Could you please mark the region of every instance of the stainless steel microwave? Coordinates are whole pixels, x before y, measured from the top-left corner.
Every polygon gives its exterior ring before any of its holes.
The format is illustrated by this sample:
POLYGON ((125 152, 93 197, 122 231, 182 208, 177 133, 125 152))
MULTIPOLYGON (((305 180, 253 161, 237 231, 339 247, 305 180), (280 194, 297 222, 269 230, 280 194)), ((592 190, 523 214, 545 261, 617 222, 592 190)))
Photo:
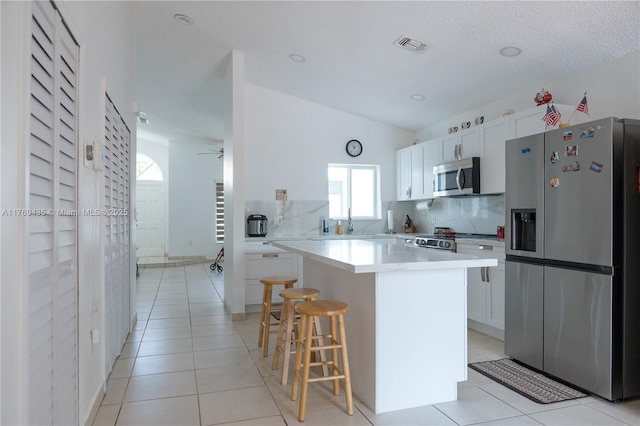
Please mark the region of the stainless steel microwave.
POLYGON ((464 159, 433 166, 434 186, 434 197, 456 196, 480 194, 480 157, 472 157, 464 159))

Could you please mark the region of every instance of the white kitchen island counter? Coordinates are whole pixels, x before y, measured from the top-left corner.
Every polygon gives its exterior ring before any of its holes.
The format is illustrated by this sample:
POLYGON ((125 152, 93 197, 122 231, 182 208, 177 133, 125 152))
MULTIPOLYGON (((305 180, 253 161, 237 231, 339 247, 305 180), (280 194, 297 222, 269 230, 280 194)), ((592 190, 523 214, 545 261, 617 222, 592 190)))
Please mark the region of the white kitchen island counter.
POLYGON ((274 246, 303 256, 303 278, 305 287, 317 288, 321 291, 320 298, 342 300, 350 305, 345 317, 353 393, 375 413, 380 413, 450 401, 457 399, 457 382, 467 380, 467 354, 466 267, 497 266, 497 259, 484 259, 438 250, 409 247, 389 241, 363 240, 325 240, 321 241, 273 241, 274 246))

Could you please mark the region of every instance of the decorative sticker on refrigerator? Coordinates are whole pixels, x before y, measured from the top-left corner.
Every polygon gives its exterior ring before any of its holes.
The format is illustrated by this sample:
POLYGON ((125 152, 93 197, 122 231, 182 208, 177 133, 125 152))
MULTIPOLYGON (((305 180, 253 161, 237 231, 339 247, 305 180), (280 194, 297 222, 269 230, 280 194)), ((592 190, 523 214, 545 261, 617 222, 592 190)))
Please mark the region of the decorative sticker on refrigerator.
POLYGON ((599 173, 602 171, 603 167, 603 165, 594 161, 592 161, 589 167, 590 170, 595 172, 599 173))
POLYGON ((549 184, 550 182, 550 186, 556 188, 558 187, 560 182, 559 179, 560 178, 555 177, 553 178, 551 178, 549 184))
POLYGON ((577 145, 573 145, 571 146, 566 146, 565 149, 565 156, 578 156, 578 147, 577 145))
POLYGON ((581 129, 580 138, 593 138, 594 136, 595 129, 592 127, 584 127, 581 129))
POLYGON ((560 159, 558 151, 554 151, 550 159, 550 161, 553 165, 554 164, 560 160, 560 159))
POLYGON ((572 140, 572 130, 565 130, 567 131, 563 131, 563 140, 566 141, 572 140))
POLYGON ((578 162, 576 161, 572 161, 569 165, 563 166, 562 169, 563 172, 578 171, 580 170, 580 166, 578 162))

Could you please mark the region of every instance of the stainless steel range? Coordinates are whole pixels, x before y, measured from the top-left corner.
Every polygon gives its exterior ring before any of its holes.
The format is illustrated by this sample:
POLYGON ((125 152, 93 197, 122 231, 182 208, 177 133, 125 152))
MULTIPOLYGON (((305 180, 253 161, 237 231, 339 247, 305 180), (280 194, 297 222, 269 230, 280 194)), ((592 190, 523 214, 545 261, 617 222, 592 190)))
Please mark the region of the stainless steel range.
POLYGON ((437 236, 432 235, 428 236, 419 236, 415 237, 414 244, 415 246, 423 248, 435 249, 446 250, 455 252, 456 248, 455 239, 450 237, 442 236, 437 236))

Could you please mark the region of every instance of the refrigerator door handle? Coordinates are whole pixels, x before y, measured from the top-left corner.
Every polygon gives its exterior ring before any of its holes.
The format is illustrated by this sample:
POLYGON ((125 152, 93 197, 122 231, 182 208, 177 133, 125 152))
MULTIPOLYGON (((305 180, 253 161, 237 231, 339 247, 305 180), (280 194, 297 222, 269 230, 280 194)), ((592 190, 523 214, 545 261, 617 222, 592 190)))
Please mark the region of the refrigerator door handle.
POLYGON ((485 279, 485 267, 481 267, 481 271, 480 269, 481 275, 481 281, 483 282, 487 281, 485 279))

